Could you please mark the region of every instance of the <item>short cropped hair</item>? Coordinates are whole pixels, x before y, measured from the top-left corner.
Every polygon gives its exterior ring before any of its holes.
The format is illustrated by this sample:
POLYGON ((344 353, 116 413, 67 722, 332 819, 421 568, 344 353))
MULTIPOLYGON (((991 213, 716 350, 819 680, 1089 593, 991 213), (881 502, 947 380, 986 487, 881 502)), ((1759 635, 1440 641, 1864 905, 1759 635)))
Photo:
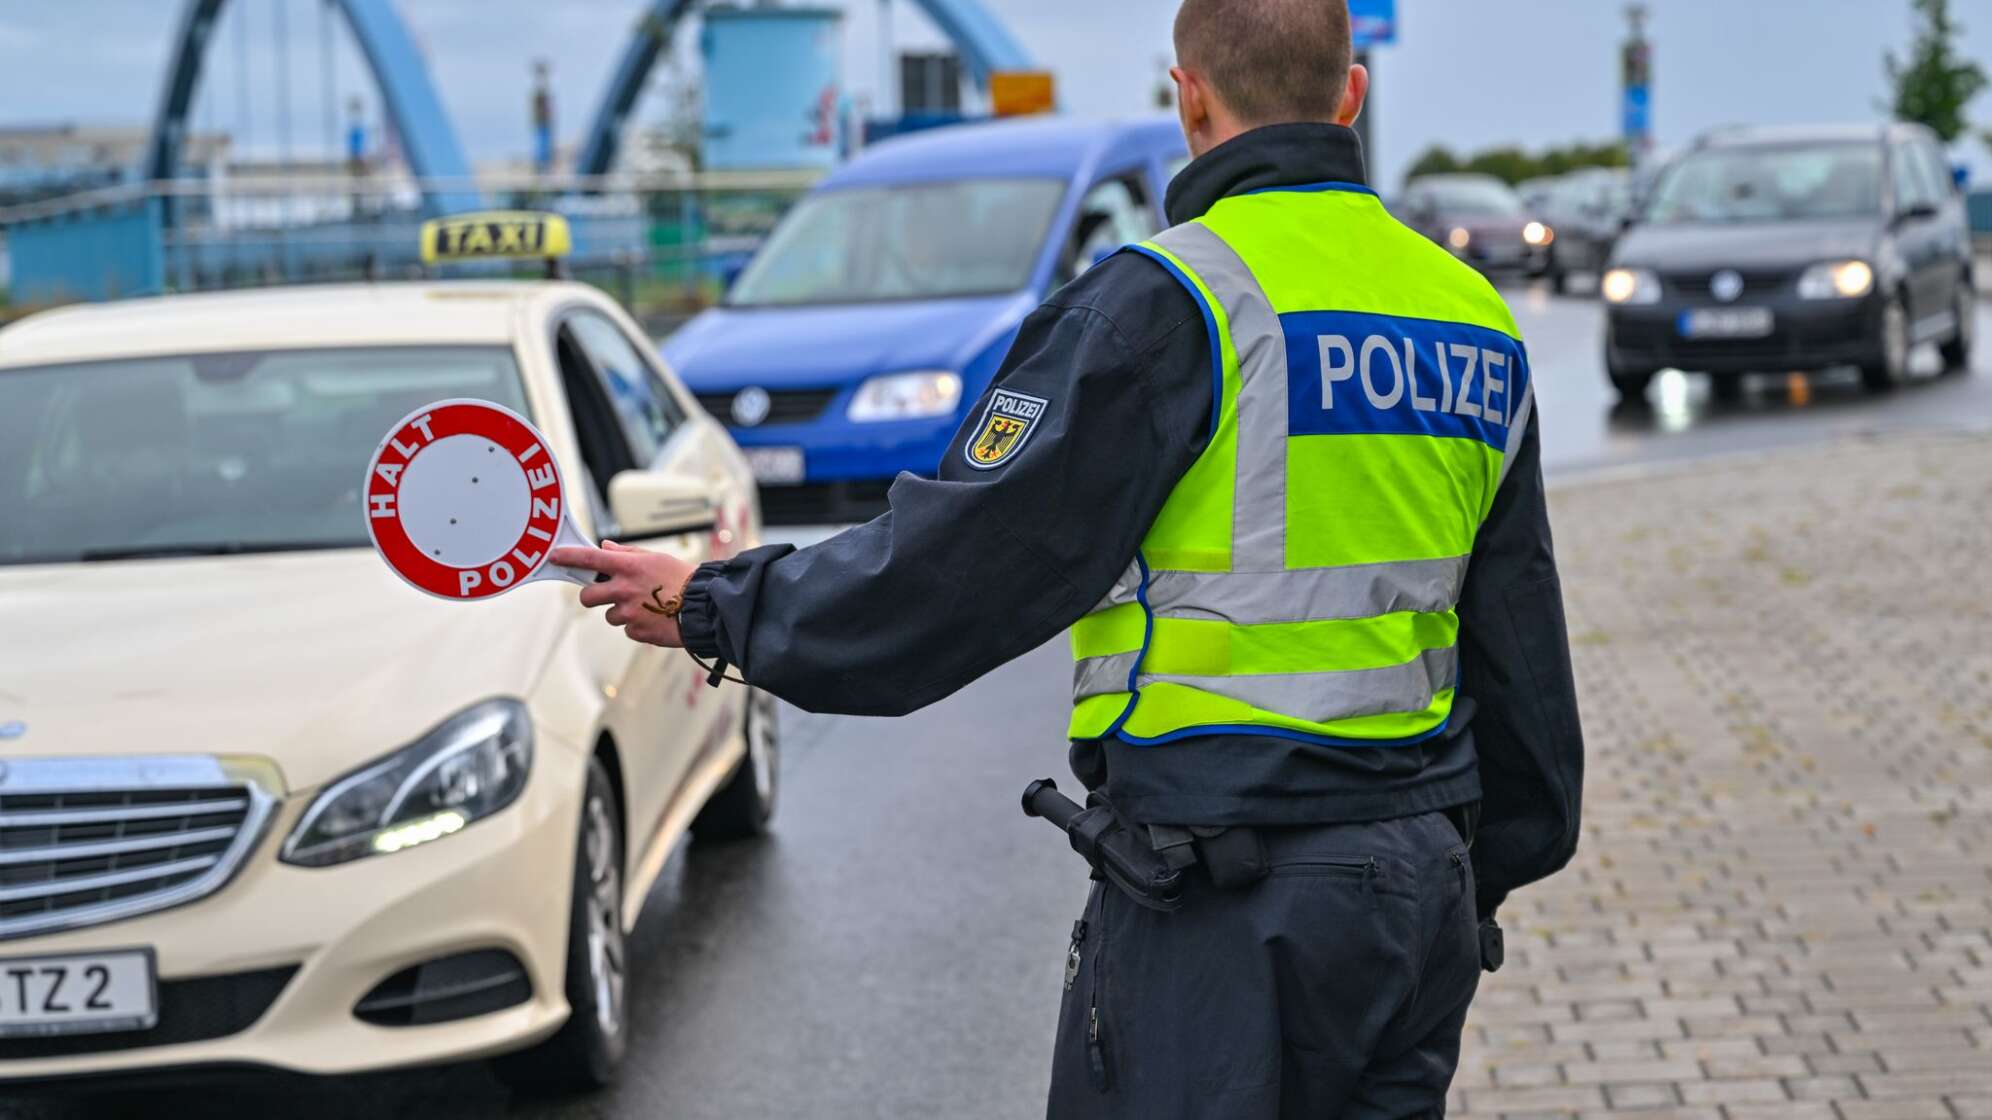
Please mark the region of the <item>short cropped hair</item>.
POLYGON ((1225 106, 1245 124, 1252 126, 1301 121, 1332 121, 1339 110, 1353 54, 1347 0, 1184 0, 1175 21, 1174 36, 1179 63, 1205 76, 1225 106))

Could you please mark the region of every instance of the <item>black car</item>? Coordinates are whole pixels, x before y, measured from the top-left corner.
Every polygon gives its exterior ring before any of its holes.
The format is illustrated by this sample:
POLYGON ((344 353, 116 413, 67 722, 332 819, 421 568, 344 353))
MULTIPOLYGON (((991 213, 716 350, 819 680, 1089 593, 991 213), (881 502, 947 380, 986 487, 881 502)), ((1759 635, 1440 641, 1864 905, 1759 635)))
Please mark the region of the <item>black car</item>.
POLYGON ((1626 220, 1630 204, 1629 173, 1622 169, 1593 168, 1569 173, 1550 182, 1542 192, 1540 203, 1533 208, 1551 232, 1544 272, 1553 291, 1562 291, 1571 273, 1601 274, 1626 220))
POLYGON ((1483 174, 1430 174, 1409 180, 1401 199, 1393 209, 1397 218, 1484 273, 1540 273, 1549 236, 1548 228, 1529 214, 1519 194, 1500 179, 1483 174))
POLYGON ((1639 398, 1659 368, 1709 372, 1718 395, 1736 395, 1745 372, 1811 371, 1842 365, 1857 366, 1868 389, 1884 392, 1903 376, 1913 344, 1935 341, 1949 370, 1965 367, 1972 340, 1974 303, 1969 232, 1963 199, 1935 134, 1920 125, 1890 124, 1798 129, 1731 129, 1709 135, 1671 162, 1652 190, 1636 223, 1619 238, 1600 288, 1608 306, 1607 361, 1610 380, 1625 398, 1639 398))

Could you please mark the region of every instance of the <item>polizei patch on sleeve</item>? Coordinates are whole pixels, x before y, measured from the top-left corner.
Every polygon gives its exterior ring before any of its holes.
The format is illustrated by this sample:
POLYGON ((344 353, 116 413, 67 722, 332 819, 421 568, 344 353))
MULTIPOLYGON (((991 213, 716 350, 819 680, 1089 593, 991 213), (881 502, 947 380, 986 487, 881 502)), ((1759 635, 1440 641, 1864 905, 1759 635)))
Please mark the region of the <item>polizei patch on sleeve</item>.
POLYGON ((1049 402, 1043 399, 999 388, 994 394, 986 410, 965 447, 964 455, 969 465, 978 470, 993 470, 1014 457, 1035 429, 1049 402))

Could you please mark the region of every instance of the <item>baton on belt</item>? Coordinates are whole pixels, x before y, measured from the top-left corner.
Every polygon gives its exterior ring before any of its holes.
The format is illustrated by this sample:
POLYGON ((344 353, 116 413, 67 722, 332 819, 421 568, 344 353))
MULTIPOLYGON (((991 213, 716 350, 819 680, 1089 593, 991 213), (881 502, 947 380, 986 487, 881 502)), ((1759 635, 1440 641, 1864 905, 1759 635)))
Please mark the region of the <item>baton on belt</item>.
POLYGON ((1161 912, 1176 911, 1182 904, 1182 870, 1171 868, 1156 851, 1120 821, 1109 804, 1097 793, 1091 794, 1083 807, 1060 793, 1052 779, 1032 781, 1021 798, 1025 815, 1043 818, 1067 833, 1072 847, 1098 871, 1140 905, 1161 912))

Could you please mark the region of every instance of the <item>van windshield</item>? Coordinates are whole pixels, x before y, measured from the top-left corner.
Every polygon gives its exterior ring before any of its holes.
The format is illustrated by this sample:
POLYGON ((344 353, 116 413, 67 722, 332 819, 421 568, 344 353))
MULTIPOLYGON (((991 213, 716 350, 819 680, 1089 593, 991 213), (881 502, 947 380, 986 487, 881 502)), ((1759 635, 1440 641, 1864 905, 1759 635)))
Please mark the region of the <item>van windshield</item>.
POLYGON ((979 179, 821 191, 804 199, 786 216, 736 282, 726 302, 731 306, 772 306, 864 302, 1000 294, 1025 288, 1066 184, 1052 179, 979 179))
POLYGON ((1684 156, 1663 175, 1645 217, 1654 223, 1751 222, 1867 217, 1881 213, 1882 181, 1881 146, 1873 142, 1710 148, 1684 156))

